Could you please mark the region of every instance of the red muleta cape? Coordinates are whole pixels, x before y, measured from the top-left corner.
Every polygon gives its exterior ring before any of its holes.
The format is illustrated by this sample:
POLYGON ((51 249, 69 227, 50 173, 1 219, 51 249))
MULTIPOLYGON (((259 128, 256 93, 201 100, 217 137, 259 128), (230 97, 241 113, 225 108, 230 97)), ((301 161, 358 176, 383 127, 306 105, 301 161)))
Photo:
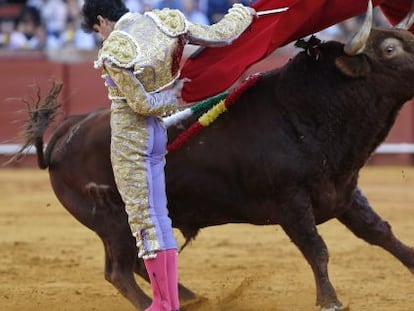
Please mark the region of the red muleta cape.
MULTIPOLYGON (((248 67, 263 59, 277 48, 319 31, 354 16, 366 13, 368 1, 354 0, 260 0, 252 6, 258 11, 268 10, 283 7, 289 7, 289 10, 283 13, 267 15, 257 18, 247 30, 234 42, 229 46, 217 48, 207 48, 194 58, 188 58, 184 64, 181 73, 181 78, 191 78, 190 82, 185 83, 182 93, 183 99, 187 102, 196 102, 215 95, 227 89, 236 82, 239 77, 245 72, 248 67)), ((384 14, 393 25, 403 19, 408 12, 411 4, 411 0, 374 0, 373 5, 379 5, 384 14)))

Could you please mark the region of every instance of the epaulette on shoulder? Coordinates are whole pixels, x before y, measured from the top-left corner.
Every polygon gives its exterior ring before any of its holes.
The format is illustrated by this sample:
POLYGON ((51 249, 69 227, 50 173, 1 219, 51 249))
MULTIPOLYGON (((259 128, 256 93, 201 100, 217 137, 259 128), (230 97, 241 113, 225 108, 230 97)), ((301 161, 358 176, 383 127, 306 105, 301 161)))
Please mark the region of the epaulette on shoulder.
POLYGON ((108 61, 120 67, 125 68, 132 68, 139 58, 141 53, 138 45, 134 39, 126 32, 114 30, 104 42, 102 47, 99 52, 98 59, 95 63, 95 68, 101 67, 104 62, 108 61))
POLYGON ((144 13, 144 14, 152 19, 159 28, 162 31, 166 34, 171 37, 176 37, 180 35, 184 34, 188 31, 188 27, 185 16, 179 10, 173 9, 165 8, 161 10, 157 9, 144 13))

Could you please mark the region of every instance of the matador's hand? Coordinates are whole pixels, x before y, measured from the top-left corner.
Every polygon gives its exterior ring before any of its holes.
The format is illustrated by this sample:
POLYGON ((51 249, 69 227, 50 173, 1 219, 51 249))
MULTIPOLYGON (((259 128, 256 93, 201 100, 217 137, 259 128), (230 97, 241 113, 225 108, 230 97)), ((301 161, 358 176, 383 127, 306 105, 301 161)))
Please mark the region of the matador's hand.
POLYGON ((258 17, 256 10, 254 8, 246 6, 246 8, 250 13, 253 17, 258 17))
POLYGON ((174 84, 173 87, 174 92, 175 90, 175 94, 178 100, 181 102, 182 97, 181 94, 182 89, 184 85, 184 83, 191 81, 189 78, 185 78, 181 79, 177 79, 174 84))

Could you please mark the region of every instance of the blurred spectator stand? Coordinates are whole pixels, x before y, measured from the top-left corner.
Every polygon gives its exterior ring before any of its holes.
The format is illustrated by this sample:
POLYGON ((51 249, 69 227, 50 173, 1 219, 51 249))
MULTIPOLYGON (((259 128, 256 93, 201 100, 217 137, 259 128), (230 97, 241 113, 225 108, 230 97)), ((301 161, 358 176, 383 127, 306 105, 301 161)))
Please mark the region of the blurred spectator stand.
POLYGON ((22 7, 20 15, 17 19, 15 26, 13 30, 9 35, 9 41, 6 46, 10 49, 14 50, 18 49, 29 50, 43 49, 45 45, 46 40, 45 31, 42 24, 42 20, 40 12, 37 8, 28 6, 22 7))
POLYGON ((0 1, 0 47, 3 47, 9 43, 10 35, 14 29, 15 24, 20 14, 23 4, 15 3, 11 4, 0 1))

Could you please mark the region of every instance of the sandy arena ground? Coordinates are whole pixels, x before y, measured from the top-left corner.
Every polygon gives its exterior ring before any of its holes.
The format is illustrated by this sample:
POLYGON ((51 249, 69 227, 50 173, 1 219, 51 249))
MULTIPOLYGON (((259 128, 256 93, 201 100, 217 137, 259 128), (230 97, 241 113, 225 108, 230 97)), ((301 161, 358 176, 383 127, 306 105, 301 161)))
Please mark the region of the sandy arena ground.
MULTIPOLYGON (((28 310, 75 311, 126 311, 135 309, 103 278, 103 249, 100 241, 95 234, 82 226, 58 203, 50 187, 46 171, 21 169, 13 170, 0 170, 0 311, 28 310)), ((203 230, 194 243, 179 256, 180 281, 204 298, 201 302, 185 307, 186 311, 222 310, 229 311, 305 311, 314 310, 315 290, 313 278, 310 268, 294 246, 278 226, 259 227, 248 225, 227 225, 203 230)), ((357 311, 414 311, 414 276, 399 262, 383 250, 369 245, 358 239, 336 220, 318 227, 330 250, 330 277, 342 302, 357 311)), ((414 246, 414 168, 400 167, 376 168, 369 167, 362 171, 360 184, 378 213, 390 222, 397 236, 409 245, 414 246)), ((148 285, 139 280, 145 290, 149 290, 148 285)), ((176 232, 177 239, 182 243, 182 237, 176 232)))

